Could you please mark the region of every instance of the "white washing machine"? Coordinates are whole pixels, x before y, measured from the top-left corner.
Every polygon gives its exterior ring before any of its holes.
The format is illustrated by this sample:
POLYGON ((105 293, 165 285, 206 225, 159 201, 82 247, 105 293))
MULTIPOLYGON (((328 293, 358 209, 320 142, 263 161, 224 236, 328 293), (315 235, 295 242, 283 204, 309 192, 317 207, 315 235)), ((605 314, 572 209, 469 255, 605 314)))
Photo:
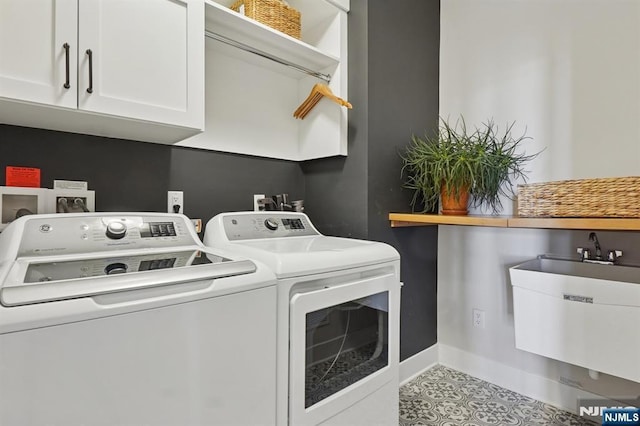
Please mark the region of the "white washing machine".
POLYGON ((399 255, 395 249, 383 243, 325 236, 318 232, 305 214, 284 212, 240 212, 219 214, 208 222, 204 239, 205 245, 218 249, 228 250, 259 261, 271 268, 278 278, 277 347, 277 424, 282 425, 389 425, 398 423, 400 281, 399 276, 399 255))
POLYGON ((91 213, 79 214, 25 216, 12 222, 0 235, 0 425, 246 425, 271 424, 275 423, 275 386, 276 296, 275 275, 262 264, 202 246, 189 220, 183 215, 143 213, 91 213))

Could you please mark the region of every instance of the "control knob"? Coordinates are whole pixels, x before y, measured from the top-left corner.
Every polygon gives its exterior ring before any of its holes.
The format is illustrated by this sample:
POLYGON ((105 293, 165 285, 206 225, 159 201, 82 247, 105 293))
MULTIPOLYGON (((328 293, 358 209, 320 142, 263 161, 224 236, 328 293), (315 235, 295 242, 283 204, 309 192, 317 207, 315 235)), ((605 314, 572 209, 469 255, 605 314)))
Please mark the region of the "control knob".
POLYGON ((126 236, 127 228, 123 222, 115 221, 111 222, 107 225, 106 232, 106 236, 111 239, 120 239, 126 236))
POLYGON ((273 231, 277 230, 278 226, 278 222, 275 219, 271 218, 267 218, 264 222, 265 225, 268 229, 273 231))
POLYGON ((104 270, 106 275, 112 275, 122 273, 126 273, 127 269, 127 265, 123 263, 117 262, 118 263, 113 263, 106 266, 105 270, 104 270))

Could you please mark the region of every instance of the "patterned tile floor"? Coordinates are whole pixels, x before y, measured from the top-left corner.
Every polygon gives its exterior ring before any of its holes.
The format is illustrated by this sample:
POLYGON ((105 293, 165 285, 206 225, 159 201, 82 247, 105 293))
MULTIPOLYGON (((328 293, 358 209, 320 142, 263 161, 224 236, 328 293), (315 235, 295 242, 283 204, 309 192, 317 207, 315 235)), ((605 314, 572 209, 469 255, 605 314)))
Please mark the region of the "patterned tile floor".
POLYGON ((400 390, 400 426, 416 425, 457 426, 515 425, 590 426, 598 424, 573 414, 498 386, 443 366, 436 366, 402 386, 400 390))

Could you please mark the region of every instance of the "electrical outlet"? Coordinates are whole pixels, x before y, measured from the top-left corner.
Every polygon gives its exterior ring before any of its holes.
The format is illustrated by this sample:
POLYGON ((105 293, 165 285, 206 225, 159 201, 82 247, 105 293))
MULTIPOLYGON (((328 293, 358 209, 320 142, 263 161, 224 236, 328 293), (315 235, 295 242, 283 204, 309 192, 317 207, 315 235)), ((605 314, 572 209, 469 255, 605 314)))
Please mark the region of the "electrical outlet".
POLYGON ((196 232, 196 233, 200 233, 202 229, 202 220, 198 218, 199 219, 191 219, 191 221, 193 225, 196 232))
POLYGON ((473 322, 473 326, 476 327, 484 329, 485 327, 485 313, 483 310, 475 309, 474 307, 472 317, 473 322))
POLYGON ((184 206, 183 191, 168 191, 167 206, 167 211, 170 213, 177 213, 184 214, 184 206))
POLYGON ((261 206, 258 200, 266 198, 264 194, 254 194, 253 197, 253 205, 254 211, 262 211, 261 206))

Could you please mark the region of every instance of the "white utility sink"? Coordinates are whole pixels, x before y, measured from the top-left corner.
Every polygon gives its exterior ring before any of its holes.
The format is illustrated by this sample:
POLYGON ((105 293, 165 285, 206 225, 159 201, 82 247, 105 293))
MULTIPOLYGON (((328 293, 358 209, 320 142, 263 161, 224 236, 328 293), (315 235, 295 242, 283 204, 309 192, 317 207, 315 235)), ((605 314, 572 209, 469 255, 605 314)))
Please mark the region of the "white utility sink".
POLYGON ((640 268, 634 267, 583 262, 576 260, 562 260, 542 257, 537 259, 529 261, 514 267, 514 269, 548 273, 553 274, 566 275, 585 278, 589 278, 607 281, 623 282, 640 284, 640 268))
POLYGON ((584 263, 578 261, 538 258, 510 268, 511 283, 513 288, 516 348, 605 373, 640 382, 640 342, 638 338, 640 326, 640 268, 625 266, 584 263))

